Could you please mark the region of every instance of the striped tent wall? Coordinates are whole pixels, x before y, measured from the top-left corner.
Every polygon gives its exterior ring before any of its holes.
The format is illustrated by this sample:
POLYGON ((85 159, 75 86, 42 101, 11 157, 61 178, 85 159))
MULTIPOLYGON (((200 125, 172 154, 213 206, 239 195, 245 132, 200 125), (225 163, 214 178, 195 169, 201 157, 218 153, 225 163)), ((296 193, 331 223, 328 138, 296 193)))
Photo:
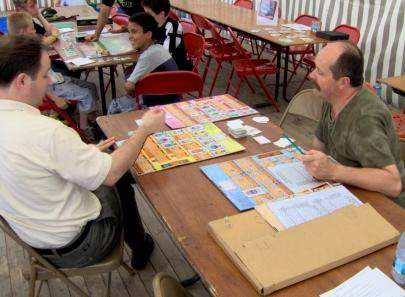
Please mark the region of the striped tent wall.
MULTIPOLYGON (((347 24, 359 28, 361 33, 361 38, 358 44, 364 54, 365 60, 365 78, 373 84, 380 78, 405 74, 405 32, 404 28, 405 14, 405 0, 279 0, 282 11, 282 18, 293 20, 298 16, 302 14, 309 14, 317 16, 322 20, 322 30, 332 30, 337 26, 341 24, 347 24)), ((392 104, 397 107, 404 108, 404 98, 401 98, 384 85, 382 85, 382 96, 387 102, 392 104)), ((232 4, 235 0, 221 0, 225 2, 232 4)))

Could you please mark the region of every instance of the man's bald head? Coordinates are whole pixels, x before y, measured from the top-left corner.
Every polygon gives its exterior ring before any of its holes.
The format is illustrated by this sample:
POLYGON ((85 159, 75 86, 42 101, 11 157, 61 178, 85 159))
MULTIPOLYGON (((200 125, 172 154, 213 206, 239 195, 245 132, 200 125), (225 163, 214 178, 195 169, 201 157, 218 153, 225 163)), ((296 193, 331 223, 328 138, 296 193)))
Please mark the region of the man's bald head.
POLYGON ((361 51, 356 45, 349 41, 339 41, 337 42, 329 43, 326 47, 322 49, 327 55, 331 57, 335 61, 331 61, 330 68, 334 79, 337 80, 342 77, 349 77, 351 86, 354 87, 358 87, 362 86, 364 80, 363 76, 364 66, 364 59, 363 55, 361 51))

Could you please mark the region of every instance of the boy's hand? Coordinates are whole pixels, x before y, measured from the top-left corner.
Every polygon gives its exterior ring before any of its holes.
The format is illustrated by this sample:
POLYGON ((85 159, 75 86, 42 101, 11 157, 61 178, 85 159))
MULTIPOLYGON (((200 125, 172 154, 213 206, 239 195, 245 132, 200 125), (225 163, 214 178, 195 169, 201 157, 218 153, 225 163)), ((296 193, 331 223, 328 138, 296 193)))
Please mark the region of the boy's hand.
POLYGON ((63 98, 58 96, 55 96, 51 99, 54 101, 58 108, 63 109, 64 109, 68 108, 69 104, 68 105, 68 101, 63 98))

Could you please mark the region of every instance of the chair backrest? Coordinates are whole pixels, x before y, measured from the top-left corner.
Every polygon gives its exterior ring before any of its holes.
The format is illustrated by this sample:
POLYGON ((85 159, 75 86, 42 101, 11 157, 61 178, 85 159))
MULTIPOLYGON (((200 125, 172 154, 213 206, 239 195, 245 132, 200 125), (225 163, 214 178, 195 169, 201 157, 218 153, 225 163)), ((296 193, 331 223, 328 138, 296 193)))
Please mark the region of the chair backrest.
POLYGON ((297 17, 294 21, 296 23, 297 23, 311 27, 313 21, 317 21, 320 22, 320 20, 319 18, 315 16, 309 15, 304 14, 297 17))
POLYGON ((236 0, 233 4, 233 5, 249 9, 253 9, 253 1, 247 0, 236 0))
POLYGON ((364 83, 364 86, 368 88, 375 94, 377 94, 377 92, 373 86, 370 82, 364 80, 363 85, 364 83))
POLYGON ((198 92, 198 97, 202 97, 203 83, 202 78, 196 73, 192 71, 165 71, 163 72, 157 72, 149 73, 141 77, 139 81, 136 83, 135 90, 136 107, 139 108, 139 95, 166 95, 179 94, 193 92, 198 92))
POLYGON ((192 62, 193 66, 192 71, 197 72, 199 63, 202 59, 203 53, 204 55, 205 43, 205 38, 202 36, 198 34, 190 32, 188 32, 183 34, 184 45, 185 47, 188 59, 192 62))
POLYGON ((314 95, 313 90, 311 89, 301 91, 292 98, 283 115, 278 126, 282 127, 287 115, 292 114, 299 115, 317 122, 320 120, 323 101, 319 96, 314 95))
POLYGON ((160 272, 154 277, 153 282, 153 289, 154 297, 193 297, 178 281, 166 273, 160 272))
POLYGON ((178 22, 181 24, 182 28, 183 34, 188 32, 197 33, 197 26, 191 21, 184 19, 182 19, 178 22))
POLYGON ((169 10, 168 15, 171 19, 176 20, 178 23, 180 20, 180 19, 176 13, 172 10, 169 10))
POLYGON ((191 13, 190 15, 192 20, 197 27, 199 33, 203 35, 205 30, 211 30, 212 24, 203 16, 195 13, 191 13))
POLYGON ((355 44, 356 44, 359 42, 360 36, 360 32, 358 28, 349 25, 343 24, 338 26, 333 30, 335 31, 345 33, 349 35, 349 40, 355 44))
POLYGON ((236 48, 242 59, 245 59, 249 65, 249 68, 252 68, 255 72, 255 68, 247 52, 241 44, 237 36, 233 31, 232 29, 228 27, 228 31, 230 34, 233 40, 233 44, 234 48, 236 48))

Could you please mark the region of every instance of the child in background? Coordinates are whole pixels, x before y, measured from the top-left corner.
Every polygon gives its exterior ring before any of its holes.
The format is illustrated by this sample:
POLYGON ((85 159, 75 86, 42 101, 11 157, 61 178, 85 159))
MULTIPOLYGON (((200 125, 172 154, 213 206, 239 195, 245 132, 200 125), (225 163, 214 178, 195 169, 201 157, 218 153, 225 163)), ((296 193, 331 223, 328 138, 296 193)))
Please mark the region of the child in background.
MULTIPOLYGON (((133 97, 137 81, 145 74, 153 72, 169 71, 178 70, 176 63, 168 51, 162 45, 154 43, 155 33, 157 29, 157 23, 153 17, 145 13, 136 13, 130 17, 128 26, 129 34, 129 39, 133 47, 141 53, 132 73, 127 79, 125 86, 126 95, 113 99, 108 109, 109 114, 131 111, 135 109, 135 100, 133 97)), ((178 101, 179 97, 171 95, 169 96, 142 96, 142 100, 141 105, 150 106, 172 103, 178 101)))
POLYGON ((169 0, 142 0, 142 5, 146 13, 151 14, 158 24, 157 32, 155 37, 156 43, 161 44, 170 52, 177 65, 180 70, 192 70, 192 64, 187 59, 186 51, 184 46, 183 37, 183 32, 181 24, 168 16, 171 6, 169 0))
MULTIPOLYGON (((51 82, 46 95, 52 100, 61 108, 66 108, 67 105, 64 99, 77 101, 80 117, 80 121, 79 126, 85 133, 88 138, 94 140, 94 131, 92 125, 94 125, 96 117, 96 101, 98 98, 97 88, 95 84, 90 82, 71 77, 65 76, 50 69, 49 71, 49 75, 51 82)), ((8 31, 10 35, 27 34, 36 34, 31 15, 24 12, 17 12, 9 15, 7 21, 8 31)))

